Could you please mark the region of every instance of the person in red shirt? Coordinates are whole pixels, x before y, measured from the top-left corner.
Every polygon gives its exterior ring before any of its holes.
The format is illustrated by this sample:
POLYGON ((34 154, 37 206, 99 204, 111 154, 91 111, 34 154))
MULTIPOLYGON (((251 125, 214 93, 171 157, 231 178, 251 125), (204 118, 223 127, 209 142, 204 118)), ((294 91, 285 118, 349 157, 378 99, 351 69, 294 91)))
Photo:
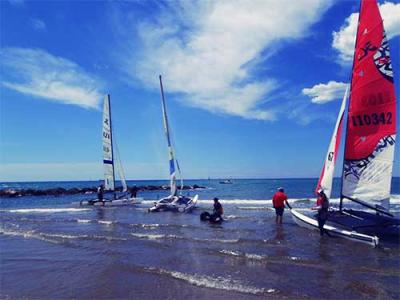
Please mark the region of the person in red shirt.
POLYGON ((276 216, 276 224, 282 224, 283 215, 285 204, 286 203, 287 205, 287 200, 288 198, 286 194, 285 195, 284 190, 281 186, 275 194, 274 194, 272 199, 273 201, 273 207, 275 208, 276 216))

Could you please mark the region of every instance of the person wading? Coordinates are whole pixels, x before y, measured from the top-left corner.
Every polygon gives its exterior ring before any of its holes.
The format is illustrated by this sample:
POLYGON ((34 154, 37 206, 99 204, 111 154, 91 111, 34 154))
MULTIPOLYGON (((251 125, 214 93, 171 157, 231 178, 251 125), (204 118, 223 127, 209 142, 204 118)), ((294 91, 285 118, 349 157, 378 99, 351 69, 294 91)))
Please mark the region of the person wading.
POLYGON ((98 187, 97 192, 98 201, 103 202, 103 206, 104 204, 104 197, 103 199, 104 193, 104 185, 102 184, 98 187))
POLYGON ((222 219, 223 212, 223 208, 218 198, 214 198, 214 204, 213 215, 211 215, 211 218, 215 220, 218 220, 218 218, 222 219))
POLYGON ((281 186, 275 194, 274 194, 272 199, 273 201, 273 207, 275 208, 276 216, 276 220, 275 218, 276 224, 282 224, 284 208, 285 206, 285 202, 287 205, 287 200, 288 198, 286 194, 285 195, 284 190, 281 186))
POLYGON ((318 192, 317 205, 311 208, 313 210, 318 210, 317 216, 319 231, 320 229, 320 235, 323 236, 325 232, 329 237, 330 234, 323 228, 325 223, 328 218, 329 212, 328 213, 329 205, 329 201, 327 197, 322 189, 321 188, 318 192))

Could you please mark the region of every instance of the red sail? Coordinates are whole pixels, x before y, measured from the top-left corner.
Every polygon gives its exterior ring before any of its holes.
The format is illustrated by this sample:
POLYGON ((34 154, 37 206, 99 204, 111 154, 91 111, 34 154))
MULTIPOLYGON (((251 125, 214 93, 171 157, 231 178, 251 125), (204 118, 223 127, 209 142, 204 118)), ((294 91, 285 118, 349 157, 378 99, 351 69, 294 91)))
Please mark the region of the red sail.
POLYGON ((381 139, 396 133, 396 107, 395 94, 393 80, 393 73, 390 60, 388 43, 386 39, 381 16, 377 4, 375 0, 362 0, 355 50, 348 121, 348 128, 346 140, 345 160, 358 160, 366 158, 372 154, 376 148, 381 139))
POLYGON ((381 200, 386 202, 390 197, 390 191, 396 134, 396 103, 393 79, 393 72, 390 58, 389 47, 376 0, 362 0, 355 48, 350 99, 342 182, 342 196, 351 199, 361 199, 365 201, 372 201, 381 200))

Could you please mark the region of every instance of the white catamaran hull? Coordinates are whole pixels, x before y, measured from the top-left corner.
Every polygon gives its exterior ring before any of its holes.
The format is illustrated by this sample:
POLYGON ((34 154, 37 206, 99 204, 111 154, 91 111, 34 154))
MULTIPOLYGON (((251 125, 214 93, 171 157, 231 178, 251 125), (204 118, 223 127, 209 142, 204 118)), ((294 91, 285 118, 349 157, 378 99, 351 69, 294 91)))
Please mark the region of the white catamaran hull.
MULTIPOLYGON (((376 236, 372 236, 358 233, 354 231, 345 230, 340 228, 335 227, 331 225, 325 224, 324 229, 332 235, 359 242, 368 244, 375 247, 379 244, 379 238, 376 236)), ((293 219, 299 226, 304 227, 310 229, 318 230, 319 232, 318 222, 316 219, 312 218, 300 213, 294 209, 290 209, 291 214, 293 219)))
POLYGON ((198 195, 197 195, 192 199, 184 197, 176 197, 175 199, 169 198, 171 197, 164 198, 154 203, 156 204, 147 211, 151 212, 155 212, 168 211, 179 212, 183 213, 190 212, 194 209, 197 203, 198 199, 198 195), (181 198, 182 199, 190 199, 185 203, 180 203, 181 198))
POLYGON ((133 205, 140 204, 143 199, 144 198, 123 198, 125 199, 108 200, 100 201, 97 199, 89 200, 85 200, 80 202, 80 206, 120 206, 133 205))

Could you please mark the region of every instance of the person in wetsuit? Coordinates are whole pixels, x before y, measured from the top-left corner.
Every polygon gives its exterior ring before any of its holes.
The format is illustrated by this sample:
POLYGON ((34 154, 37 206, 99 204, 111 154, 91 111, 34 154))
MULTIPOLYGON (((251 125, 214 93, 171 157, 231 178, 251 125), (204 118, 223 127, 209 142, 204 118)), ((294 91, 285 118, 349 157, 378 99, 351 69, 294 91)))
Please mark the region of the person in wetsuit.
POLYGON ((320 229, 320 235, 323 236, 325 232, 329 237, 329 233, 323 228, 325 223, 328 218, 329 201, 326 195, 322 189, 321 188, 318 192, 317 205, 312 208, 314 210, 318 210, 317 216, 319 231, 320 229))
POLYGON ((137 193, 139 189, 135 186, 131 187, 130 190, 131 198, 135 198, 137 197, 137 193))
POLYGON ((104 188, 103 184, 102 184, 98 187, 97 192, 98 201, 104 202, 104 188))
POLYGON ((220 202, 219 203, 219 199, 215 197, 213 200, 214 200, 213 210, 213 214, 211 216, 212 220, 216 221, 221 220, 222 220, 223 210, 223 208, 220 202))

